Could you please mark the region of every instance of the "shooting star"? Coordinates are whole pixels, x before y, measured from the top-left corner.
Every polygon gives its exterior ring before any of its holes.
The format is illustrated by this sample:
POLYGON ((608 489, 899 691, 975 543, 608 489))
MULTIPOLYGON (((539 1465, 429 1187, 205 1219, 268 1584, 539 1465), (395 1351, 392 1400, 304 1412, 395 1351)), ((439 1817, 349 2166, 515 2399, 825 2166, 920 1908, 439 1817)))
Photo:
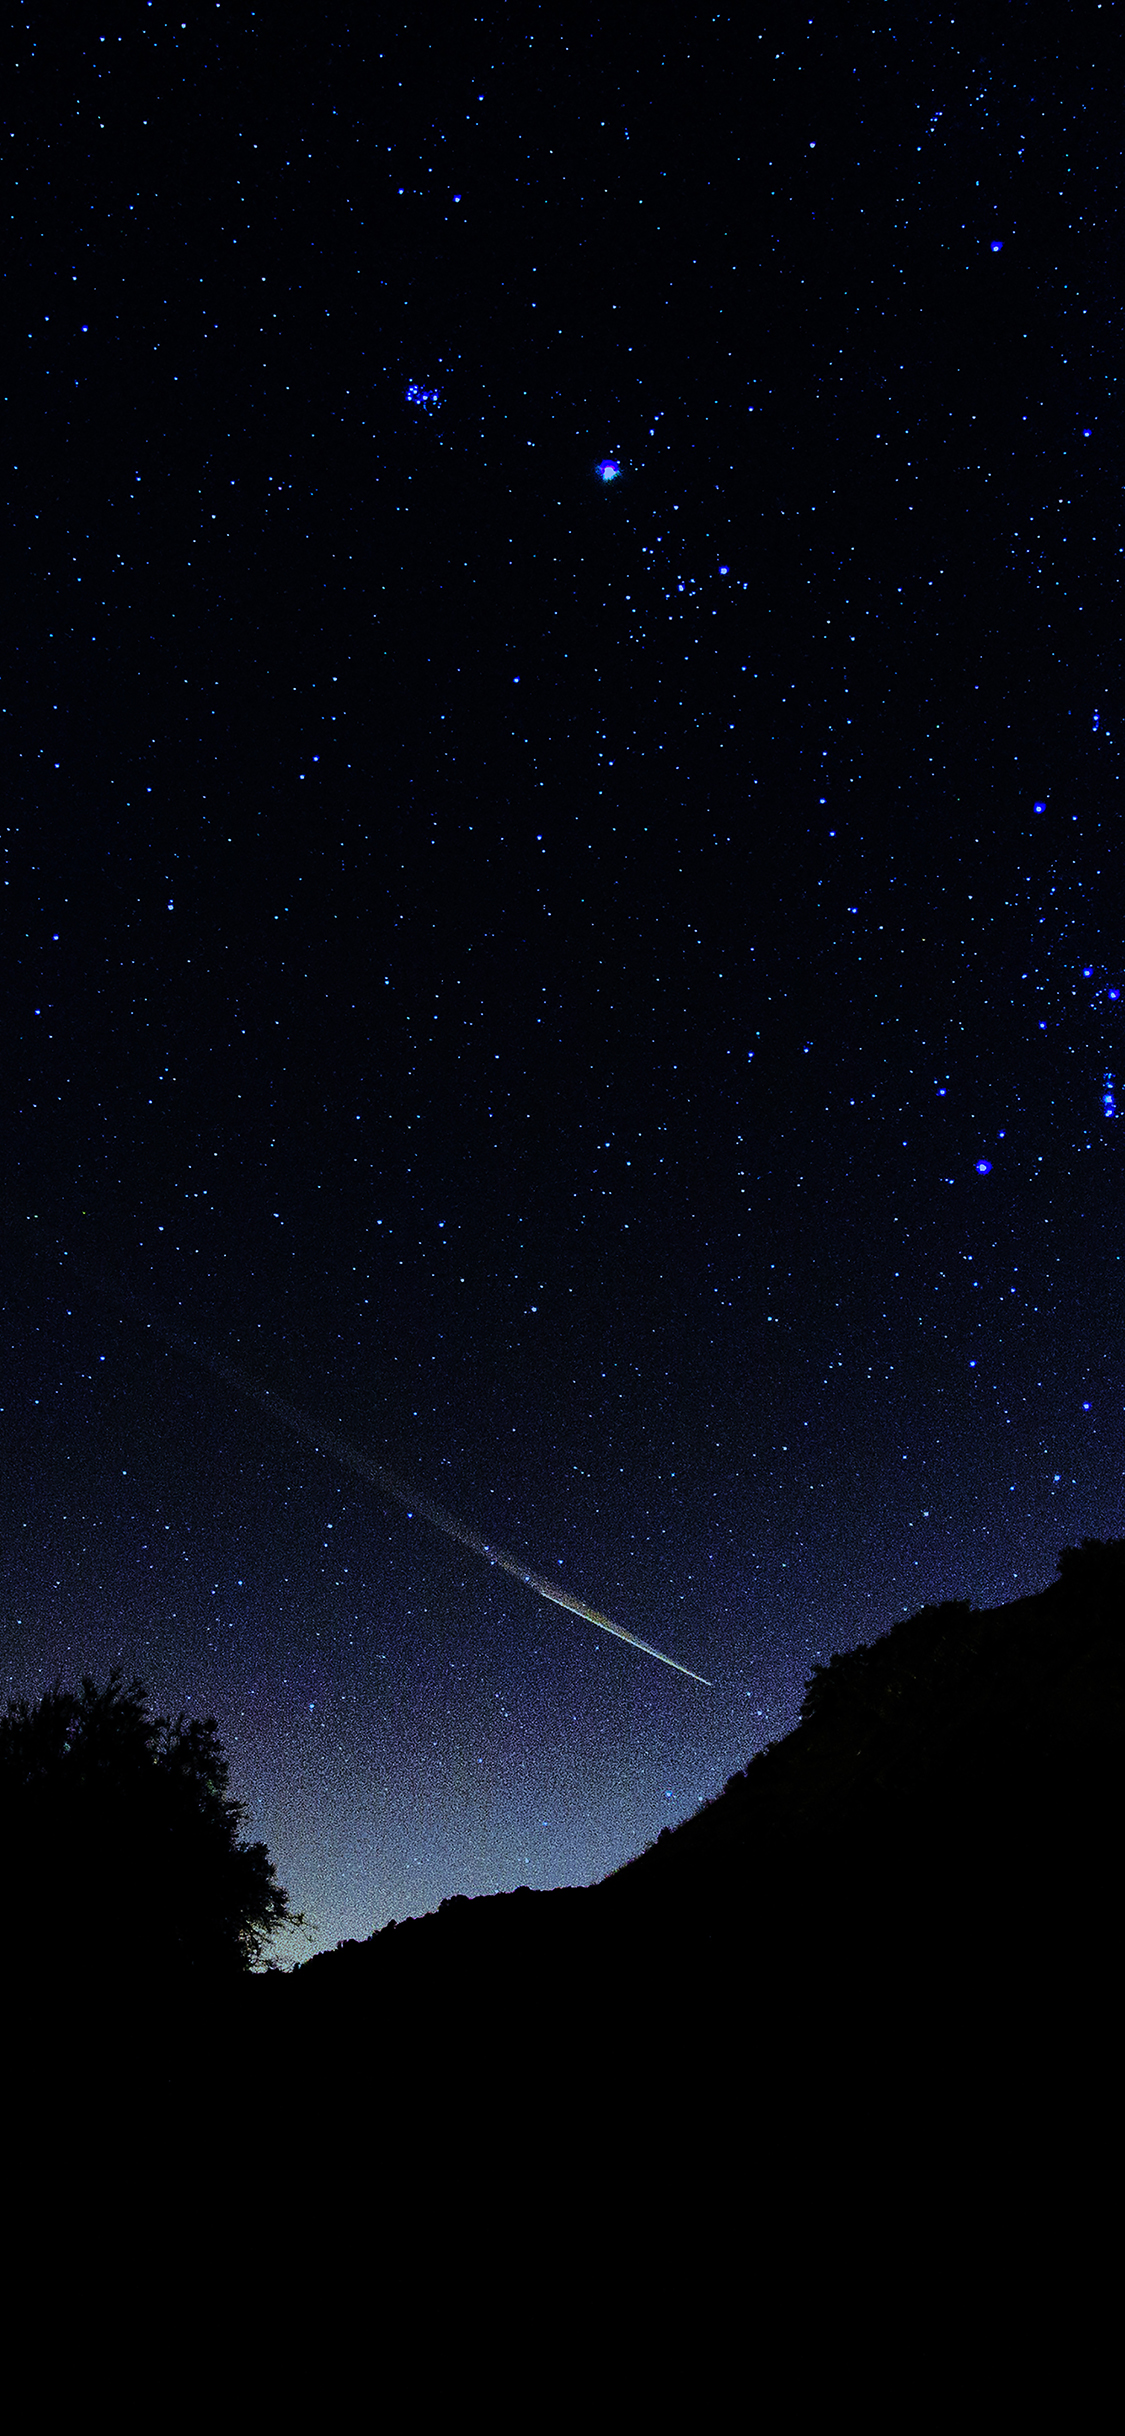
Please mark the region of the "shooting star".
POLYGON ((583 1618, 597 1628, 708 1688, 713 1688, 711 1681, 636 1635, 546 1577, 533 1573, 506 1551, 483 1541, 447 1510, 421 1494, 413 1491, 335 1432, 321 1430, 298 1408, 259 1384, 236 1364, 167 1330, 235 1390, 253 1400, 317 1452, 328 1455, 371 1483, 383 1496, 397 1503, 409 1516, 420 1515, 439 1532, 504 1571, 544 1599, 583 1618))
MULTIPOLYGON (((711 1681, 627 1629, 546 1577, 534 1573, 508 1552, 482 1540, 444 1508, 406 1486, 340 1434, 319 1428, 305 1413, 255 1379, 242 1368, 162 1317, 152 1316, 132 1293, 101 1278, 90 1278, 97 1291, 223 1380, 235 1393, 254 1402, 318 1454, 328 1456, 369 1482, 385 1499, 397 1503, 410 1517, 417 1513, 441 1533, 524 1584, 530 1591, 706 1688, 713 1688, 711 1681)), ((63 1250, 62 1257, 71 1273, 88 1269, 63 1250)))
POLYGON ((708 1688, 714 1688, 709 1680, 618 1624, 548 1578, 532 1572, 511 1554, 482 1540, 444 1508, 404 1485, 339 1434, 320 1430, 301 1411, 256 1382, 224 1357, 193 1348, 230 1386, 251 1397, 318 1452, 327 1454, 370 1482, 386 1498, 393 1500, 410 1516, 418 1514, 440 1533, 501 1569, 546 1600, 583 1618, 599 1629, 708 1688))

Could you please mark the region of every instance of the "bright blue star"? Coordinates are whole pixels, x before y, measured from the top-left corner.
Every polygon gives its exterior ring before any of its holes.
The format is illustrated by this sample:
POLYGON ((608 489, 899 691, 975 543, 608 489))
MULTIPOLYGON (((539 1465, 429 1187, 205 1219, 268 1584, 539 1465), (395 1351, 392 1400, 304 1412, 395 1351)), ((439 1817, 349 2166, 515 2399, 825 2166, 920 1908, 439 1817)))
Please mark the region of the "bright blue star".
POLYGON ((979 1175, 983 1176, 991 1173, 991 1162, 984 1160, 980 1160, 976 1163, 975 1172, 979 1175))
POLYGON ((606 458, 598 462, 595 469, 597 477, 603 484, 611 484, 620 478, 621 468, 619 461, 610 458, 606 458))

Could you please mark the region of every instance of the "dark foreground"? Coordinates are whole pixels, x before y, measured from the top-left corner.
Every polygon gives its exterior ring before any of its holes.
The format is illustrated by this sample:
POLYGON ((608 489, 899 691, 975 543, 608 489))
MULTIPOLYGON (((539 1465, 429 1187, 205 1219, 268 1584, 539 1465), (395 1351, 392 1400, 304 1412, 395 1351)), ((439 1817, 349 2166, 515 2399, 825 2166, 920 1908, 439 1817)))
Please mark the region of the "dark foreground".
POLYGON ((367 2324, 380 2292, 415 2320, 469 2292, 536 2312, 638 2309, 668 2333, 681 2305, 732 2310, 765 2351, 837 2289, 883 2296, 893 2320, 935 2310, 958 2348, 986 2305, 1041 2320, 1044 2269, 1097 2317, 1107 2252, 1096 2241, 1113 2132, 1125 1551, 1085 1549, 1042 1596, 987 1614, 935 1609, 813 1678, 803 1723, 685 1826, 598 1888, 461 1901, 304 1965, 218 1990, 22 1985, 9 1995, 8 2190, 32 2249, 98 2276, 116 2255, 123 2288, 161 2314, 177 2290, 225 2315, 240 2275, 284 2314, 315 2293, 350 2328, 367 2324))

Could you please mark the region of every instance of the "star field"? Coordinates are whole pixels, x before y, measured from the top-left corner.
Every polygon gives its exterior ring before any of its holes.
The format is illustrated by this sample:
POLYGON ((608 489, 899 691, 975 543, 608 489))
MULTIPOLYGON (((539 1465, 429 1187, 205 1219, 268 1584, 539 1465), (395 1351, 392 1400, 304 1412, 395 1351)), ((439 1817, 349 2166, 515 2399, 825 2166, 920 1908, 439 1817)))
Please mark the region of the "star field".
POLYGON ((11 640, 3 692, 5 1688, 24 1695, 119 1662, 171 1710, 217 1715, 237 1791, 320 1945, 469 1892, 599 1878, 792 1725, 812 1662, 945 1597, 991 1605, 1044 1585, 1064 1544, 1122 1535, 1122 1035, 1115 111, 1103 12, 1076 19, 1063 52, 1030 27, 766 14, 709 18, 660 41, 497 11, 442 30, 388 16, 292 33, 225 6, 182 22, 140 3, 78 33, 29 8, 5 134, 13 262, 7 286, 11 640), (712 1682, 689 1683, 431 1530, 424 1501, 712 1682), (418 1492, 415 1516, 317 1445, 332 1436, 418 1492))

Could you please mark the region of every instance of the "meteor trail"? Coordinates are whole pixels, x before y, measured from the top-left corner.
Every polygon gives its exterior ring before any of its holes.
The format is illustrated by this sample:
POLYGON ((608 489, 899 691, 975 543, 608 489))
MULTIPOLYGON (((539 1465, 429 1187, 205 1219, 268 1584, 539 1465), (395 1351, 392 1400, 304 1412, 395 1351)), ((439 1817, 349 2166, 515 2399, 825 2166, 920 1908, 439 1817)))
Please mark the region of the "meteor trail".
POLYGON ((224 1357, 192 1349, 229 1384, 251 1397, 315 1449, 330 1455, 372 1483, 382 1494, 398 1503, 410 1515, 419 1514, 441 1533, 501 1569, 550 1602, 585 1619, 599 1629, 710 1689, 711 1682, 549 1580, 529 1570, 510 1554, 483 1541, 447 1510, 410 1489, 336 1433, 319 1430, 300 1410, 258 1384, 224 1357))
POLYGON ((509 1553, 483 1541, 447 1510, 408 1488, 337 1433, 318 1429, 303 1412, 258 1383, 225 1357, 202 1349, 168 1330, 236 1390, 249 1396, 319 1453, 327 1453, 371 1483, 386 1497, 394 1500, 410 1515, 419 1514, 444 1535, 500 1568, 548 1601, 578 1615, 598 1628, 709 1689, 712 1683, 546 1578, 530 1571, 509 1553))
MULTIPOLYGON (((319 1428, 305 1413, 263 1385, 237 1365, 164 1319, 150 1315, 132 1294, 101 1279, 89 1279, 97 1291, 216 1374, 237 1393, 252 1400, 316 1452, 329 1456, 372 1484, 385 1499, 393 1500, 410 1515, 419 1514, 441 1533, 502 1570, 546 1600, 583 1618, 595 1627, 709 1689, 712 1682, 638 1636, 545 1577, 535 1574, 509 1553, 483 1541, 443 1507, 414 1492, 337 1433, 319 1428)), ((85 1263, 59 1248, 68 1270, 89 1273, 85 1263)))

